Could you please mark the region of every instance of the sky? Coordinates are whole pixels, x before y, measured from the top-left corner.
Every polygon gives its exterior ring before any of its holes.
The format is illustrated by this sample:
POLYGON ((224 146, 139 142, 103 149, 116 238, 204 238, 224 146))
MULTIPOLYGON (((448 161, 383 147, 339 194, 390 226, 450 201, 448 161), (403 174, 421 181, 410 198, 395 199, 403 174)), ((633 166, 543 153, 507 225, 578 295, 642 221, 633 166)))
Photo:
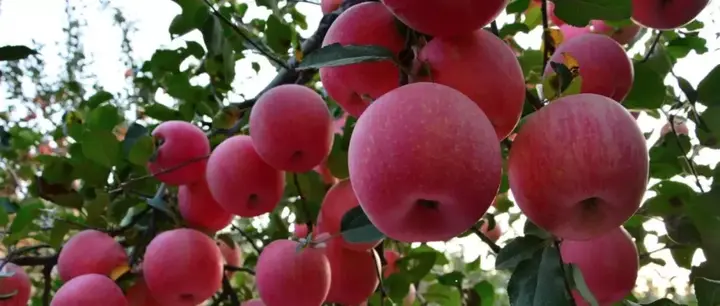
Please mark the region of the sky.
MULTIPOLYGON (((63 63, 57 54, 62 50, 64 36, 62 29, 66 22, 65 1, 35 0, 1 0, 0 5, 0 45, 31 45, 33 40, 45 45, 42 55, 47 64, 46 75, 59 75, 63 63)), ((88 23, 83 29, 85 51, 93 61, 89 68, 106 90, 113 92, 121 92, 127 81, 124 75, 127 68, 119 59, 120 55, 121 31, 113 25, 113 10, 101 10, 97 0, 72 0, 78 5, 88 23)), ((181 10, 172 0, 123 0, 110 2, 120 8, 128 20, 132 21, 137 30, 132 36, 135 59, 148 60, 157 48, 171 48, 184 45, 183 40, 203 41, 197 31, 172 41, 167 29, 171 21, 181 10)), ((697 18, 705 23, 706 28, 701 34, 707 41, 708 53, 701 55, 693 53, 678 62, 674 69, 676 74, 685 78, 694 86, 714 67, 720 63, 720 44, 715 34, 720 31, 720 0, 716 0, 697 18)), ((258 55, 252 54, 237 63, 237 76, 233 85, 237 92, 253 98, 275 75, 274 69, 265 59, 258 55), (250 66, 253 61, 261 63, 260 74, 254 72, 250 66)), ((643 290, 647 279, 659 287, 677 286, 681 291, 687 279, 688 271, 675 267, 668 251, 661 251, 652 256, 667 259, 668 267, 651 266, 641 269, 642 279, 638 281, 638 289, 643 290)), ((437 248, 462 254, 466 260, 474 260, 478 255, 486 256, 489 250, 477 237, 469 236, 444 245, 434 244, 437 248)), ((301 32, 305 37, 313 32, 322 15, 318 4, 298 3, 297 8, 306 15, 310 29, 301 32)), ((658 130, 666 123, 665 119, 656 119, 644 114, 637 120, 643 132, 654 132, 648 143, 653 144, 659 137, 658 130)), ((519 34, 516 38, 523 47, 540 45, 540 28, 527 34, 519 34)), ((701 164, 715 165, 720 159, 720 153, 705 149, 695 161, 701 164)), ((509 238, 522 234, 523 218, 512 226, 500 241, 500 245, 509 238)), ((251 6, 245 21, 254 17, 263 18, 269 14, 268 10, 251 6)), ((645 227, 662 233, 666 231, 660 221, 650 220, 645 227)), ((18 101, 10 101, 0 94, 0 109, 5 109, 9 105, 18 105, 18 101)), ((649 239, 645 241, 649 251, 660 248, 656 241, 649 239)), ((483 267, 491 269, 494 264, 492 256, 483 261, 483 267)), ((638 44, 630 53, 641 53, 645 52, 643 44, 638 44)), ((509 20, 509 16, 503 15, 498 19, 500 26, 509 20)), ((171 105, 172 99, 158 95, 160 100, 171 105)), ((677 179, 695 188, 695 184, 690 180, 677 179)), ((703 259, 699 251, 694 262, 698 263, 703 259)), ((668 76, 666 84, 674 84, 675 80, 668 76)), ((498 218, 501 223, 507 223, 505 215, 498 218)), ((695 127, 690 123, 690 131, 695 127)), ((262 218, 258 218, 258 222, 263 223, 262 218)), ((647 197, 653 196, 649 191, 647 197)))

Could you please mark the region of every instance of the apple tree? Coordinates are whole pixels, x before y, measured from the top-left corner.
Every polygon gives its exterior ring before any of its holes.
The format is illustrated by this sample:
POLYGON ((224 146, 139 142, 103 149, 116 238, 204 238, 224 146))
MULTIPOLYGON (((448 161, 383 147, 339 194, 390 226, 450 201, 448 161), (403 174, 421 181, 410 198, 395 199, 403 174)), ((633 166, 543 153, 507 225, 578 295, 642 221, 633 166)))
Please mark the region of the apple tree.
POLYGON ((89 72, 81 31, 83 17, 68 0, 64 71, 58 78, 47 78, 42 46, 0 45, 3 95, 15 102, 0 115, 1 194, 0 201, 0 305, 107 306, 262 305, 276 306, 363 305, 517 305, 521 306, 620 305, 720 305, 720 214, 717 160, 708 159, 720 149, 720 65, 694 83, 673 69, 689 55, 709 52, 704 35, 714 27, 695 19, 712 7, 708 0, 489 0, 481 1, 393 0, 254 1, 172 0, 182 11, 166 27, 178 47, 157 49, 150 58, 137 59, 132 49, 132 25, 113 3, 100 1, 123 34, 121 45, 127 86, 118 92, 107 89, 89 72), (683 270, 685 290, 648 288, 648 272, 683 270), (262 69, 274 69, 275 77, 253 96, 242 95, 237 80, 254 77, 262 69), (316 25, 308 21, 309 9, 323 14, 316 25), (648 129, 646 122, 660 122, 658 129, 648 129), (471 259, 454 247, 475 252, 471 259))

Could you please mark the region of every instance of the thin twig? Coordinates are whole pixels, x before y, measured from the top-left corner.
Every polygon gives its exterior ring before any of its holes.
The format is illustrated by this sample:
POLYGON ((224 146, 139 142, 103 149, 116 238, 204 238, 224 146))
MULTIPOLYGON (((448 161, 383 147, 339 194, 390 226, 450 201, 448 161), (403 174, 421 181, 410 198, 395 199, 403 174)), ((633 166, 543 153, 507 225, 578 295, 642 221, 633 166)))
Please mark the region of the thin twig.
POLYGON ((43 277, 43 289, 42 302, 44 306, 49 306, 50 304, 50 297, 51 291, 52 285, 51 287, 52 282, 51 273, 54 266, 54 264, 45 264, 42 271, 43 277))
POLYGON ((245 33, 236 25, 231 21, 221 14, 212 4, 209 0, 204 0, 205 4, 212 10, 213 14, 219 18, 225 23, 233 29, 233 31, 239 35, 249 43, 254 48, 261 53, 271 61, 286 69, 289 69, 285 62, 275 57, 270 51, 266 50, 256 43, 245 33))
POLYGON ((222 282, 223 294, 229 297, 230 299, 230 305, 233 306, 240 306, 240 304, 239 299, 228 278, 226 275, 223 275, 222 282))
POLYGON ((310 213, 307 202, 306 203, 305 197, 302 192, 297 175, 297 173, 293 173, 293 182, 299 196, 300 207, 305 215, 306 219, 305 224, 306 224, 308 233, 312 233, 313 229, 312 217, 311 219, 310 214, 310 213))
MULTIPOLYGON (((381 269, 376 269, 376 275, 379 281, 378 286, 380 293, 380 306, 384 306, 385 298, 387 297, 387 293, 385 289, 383 280, 383 276, 381 272, 381 269)), ((382 243, 380 243, 374 249, 380 259, 381 265, 386 265, 387 263, 386 259, 384 257, 384 247, 382 243)))
POLYGON ((202 156, 193 158, 189 160, 179 164, 162 170, 154 173, 152 173, 131 179, 121 183, 117 188, 109 191, 108 193, 112 194, 114 193, 121 192, 127 185, 146 179, 157 176, 157 175, 169 173, 175 171, 193 163, 208 159, 210 154, 202 156))
POLYGON ((245 231, 241 229, 237 226, 235 224, 231 224, 231 227, 235 230, 242 236, 246 239, 246 240, 255 250, 259 255, 261 253, 261 249, 256 245, 254 241, 245 231))
POLYGON ((473 232, 484 242, 488 245, 495 254, 499 253, 501 249, 501 247, 499 246, 485 235, 482 232, 477 226, 473 225, 472 228, 473 232))
POLYGON ((576 306, 575 300, 572 296, 572 289, 566 275, 565 268, 565 264, 562 258, 562 256, 560 252, 560 241, 556 239, 555 241, 554 239, 554 246, 556 249, 558 253, 559 263, 561 270, 565 288, 567 293, 570 298, 569 297, 570 305, 572 306, 576 306))
POLYGON ((548 15, 548 6, 547 4, 548 0, 542 0, 541 3, 542 27, 543 31, 542 30, 543 40, 543 67, 546 67, 551 53, 551 48, 553 48, 552 43, 552 39, 548 30, 549 26, 548 15))
MULTIPOLYGON (((689 167, 692 175, 694 176, 696 185, 701 192, 705 193, 704 189, 701 184, 699 177, 692 158, 688 158, 686 154, 682 154, 683 159, 685 160, 689 167)), ((685 152, 685 148, 680 141, 678 136, 679 136, 676 130, 674 121, 675 119, 675 115, 668 115, 666 114, 672 131, 675 136, 675 140, 677 145, 681 151, 681 152, 685 152)))
POLYGON ((641 61, 639 62, 642 63, 647 62, 654 52, 662 36, 663 32, 661 31, 657 31, 651 45, 648 49, 645 55, 641 61))
POLYGON ((253 269, 245 267, 237 267, 228 265, 224 265, 224 270, 234 272, 243 272, 247 273, 251 275, 255 275, 255 271, 253 269))

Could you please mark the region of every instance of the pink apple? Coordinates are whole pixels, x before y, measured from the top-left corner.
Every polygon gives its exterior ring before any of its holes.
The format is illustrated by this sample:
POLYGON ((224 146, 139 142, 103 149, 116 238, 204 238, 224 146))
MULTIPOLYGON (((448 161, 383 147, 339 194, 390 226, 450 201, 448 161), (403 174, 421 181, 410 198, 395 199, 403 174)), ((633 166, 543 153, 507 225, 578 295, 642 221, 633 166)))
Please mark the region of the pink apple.
POLYGON ((121 288, 112 280, 105 275, 95 274, 86 274, 74 278, 63 284, 55 294, 50 303, 50 306, 93 306, 97 305, 110 306, 129 306, 121 288))
POLYGON ((632 19, 637 23, 646 27, 661 30, 671 30, 685 25, 693 20, 700 14, 703 9, 708 6, 709 0, 632 0, 632 8, 633 6, 632 19))
POLYGON ((166 121, 157 126, 152 132, 152 136, 159 145, 156 149, 156 153, 154 159, 148 162, 148 168, 151 173, 158 173, 154 176, 162 182, 173 186, 188 184, 198 181, 203 177, 207 160, 205 158, 210 152, 210 143, 203 131, 198 127, 188 122, 182 121, 166 121))
POLYGON ((88 274, 100 274, 109 276, 114 269, 120 266, 128 264, 128 257, 123 247, 108 234, 95 230, 84 230, 71 237, 64 245, 59 254, 57 268, 60 279, 66 282, 81 275, 88 274))
POLYGON ((29 302, 31 294, 31 282, 29 277, 23 268, 12 263, 5 263, 0 260, 0 265, 5 265, 0 271, 0 273, 13 273, 12 276, 0 278, 0 295, 5 295, 14 294, 13 296, 6 299, 0 300, 0 306, 26 306, 29 302))
POLYGON ((508 3, 508 0, 458 1, 436 0, 381 0, 390 9, 397 18, 410 27, 418 31, 432 36, 445 37, 466 34, 480 29, 489 24, 501 13, 508 3))

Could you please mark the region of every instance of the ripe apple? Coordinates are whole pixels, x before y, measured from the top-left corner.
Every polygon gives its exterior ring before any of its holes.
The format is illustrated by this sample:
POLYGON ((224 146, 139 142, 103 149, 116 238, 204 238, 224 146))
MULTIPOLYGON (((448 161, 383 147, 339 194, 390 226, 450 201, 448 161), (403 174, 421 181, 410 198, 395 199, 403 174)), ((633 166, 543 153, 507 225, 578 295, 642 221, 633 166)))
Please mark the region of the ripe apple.
POLYGON ((151 294, 142 276, 135 279, 135 283, 126 290, 125 296, 128 301, 129 305, 127 306, 162 306, 151 294))
POLYGON ((257 154, 250 136, 238 135, 227 139, 215 148, 208 161, 206 174, 208 186, 213 197, 223 209, 231 213, 243 217, 255 217, 272 211, 280 201, 284 190, 285 180, 284 173, 270 166, 257 154))
POLYGON ((356 124, 349 146, 349 171, 354 191, 363 209, 373 224, 390 238, 404 242, 445 241, 462 233, 475 224, 489 208, 500 185, 502 164, 499 144, 495 131, 483 111, 469 98, 453 88, 436 83, 418 82, 403 86, 388 93, 374 102, 356 124))
POLYGON ((492 230, 488 230, 489 226, 489 222, 483 222, 483 223, 480 228, 480 231, 487 237, 492 241, 495 242, 499 239, 502 234, 502 230, 500 224, 496 222, 495 225, 492 230))
POLYGON ((155 237, 147 246, 142 265, 144 279, 151 293, 159 302, 170 305, 183 306, 196 306, 214 295, 222 287, 223 259, 220 249, 210 237, 196 230, 184 228, 180 228, 163 232, 155 237))
MULTIPOLYGON (((635 286, 638 275, 639 263, 637 248, 630 236, 621 226, 607 232, 593 239, 584 241, 574 241, 566 240, 561 243, 560 250, 564 262, 575 264, 580 270, 589 289, 600 305, 612 305, 623 300, 632 290, 635 286)), ((578 292, 572 292, 578 306, 588 305, 578 292)))
MULTIPOLYGON (((575 37, 559 45, 549 62, 565 63, 565 53, 577 60, 579 74, 582 78, 581 93, 590 93, 599 94, 620 102, 626 97, 632 87, 634 72, 632 63, 622 46, 606 35, 590 33, 575 37)), ((545 78, 553 71, 550 63, 545 68, 545 78)))
MULTIPOLYGON (((233 242, 233 245, 228 245, 224 240, 220 239, 216 241, 221 253, 224 260, 224 264, 235 267, 242 267, 243 263, 242 251, 240 247, 237 243, 233 242)), ((234 271, 226 271, 225 274, 229 279, 234 275, 234 271)))
POLYGON ((560 26, 559 25, 559 29, 562 34, 563 38, 563 43, 572 39, 579 36, 587 34, 592 33, 592 29, 589 26, 585 27, 576 27, 568 24, 564 24, 560 26))
POLYGON ((418 69, 430 69, 420 80, 434 82, 452 87, 466 95, 480 107, 487 116, 494 127, 499 140, 504 139, 513 129, 519 120, 522 111, 525 98, 525 81, 521 67, 513 51, 506 43, 489 32, 481 29, 476 31, 462 34, 451 37, 437 37, 430 41, 418 54, 418 69))
POLYGON ((303 248, 299 248, 300 244, 294 241, 282 239, 274 241, 267 245, 260 254, 256 266, 256 283, 260 297, 267 306, 283 306, 287 305, 302 306, 314 306, 321 305, 327 296, 330 289, 331 275, 330 265, 324 248, 317 246, 310 246, 303 248))
POLYGON ((55 294, 49 306, 93 306, 97 305, 110 306, 129 306, 121 288, 115 282, 105 275, 97 274, 86 274, 74 278, 63 284, 55 294))
MULTIPOLYGON (((0 271, 0 274, 12 272, 14 275, 7 277, 0 277, 0 296, 5 296, 10 294, 14 294, 13 296, 3 300, 0 300, 0 306, 25 306, 29 303, 31 292, 31 284, 30 279, 23 268, 12 263, 8 262, 4 266, 0 271)), ((0 265, 4 264, 0 261, 0 265)))
POLYGON ((329 155, 333 141, 333 121, 326 103, 320 95, 308 87, 294 84, 288 84, 275 87, 262 94, 253 107, 249 119, 250 133, 255 149, 260 157, 274 168, 283 171, 305 172, 311 170, 318 165, 329 155))
POLYGON ((166 121, 157 126, 152 132, 152 136, 159 145, 156 149, 156 154, 154 159, 148 163, 148 168, 151 173, 160 173, 155 175, 157 179, 169 185, 175 186, 189 184, 200 180, 203 176, 207 161, 204 157, 210 153, 210 143, 203 131, 198 127, 188 122, 182 121, 166 121))
POLYGON ((339 8, 341 5, 343 0, 321 0, 320 4, 322 13, 324 14, 328 14, 339 8))
POLYGON ((316 166, 313 170, 319 174, 320 174, 322 181, 327 185, 332 185, 334 184, 339 180, 333 176, 328 167, 327 160, 328 159, 324 159, 318 166, 316 166))
MULTIPOLYGON (((677 120, 674 122, 674 126, 675 132, 679 135, 689 135, 689 130, 685 122, 683 121, 677 120)), ((669 122, 665 123, 661 129, 660 136, 664 136, 673 131, 672 127, 671 127, 669 122)))
MULTIPOLYGON (((328 233, 334 236, 340 234, 341 228, 341 222, 344 215, 350 210, 360 205, 351 184, 350 179, 346 179, 340 181, 328 190, 323 200, 317 220, 317 224, 318 232, 328 233)), ((341 236, 333 240, 338 244, 349 249, 359 251, 365 251, 373 248, 379 244, 382 240, 365 243, 349 243, 341 236)))
POLYGON ((251 300, 245 301, 240 305, 243 306, 266 306, 266 304, 260 299, 253 299, 251 300))
POLYGON ((379 283, 378 276, 380 272, 380 263, 375 250, 363 251, 356 251, 344 248, 338 238, 327 241, 327 256, 330 266, 332 279, 329 292, 325 301, 327 303, 337 303, 345 305, 356 305, 366 300, 373 294, 379 283))
POLYGON ((659 30, 670 30, 684 26, 694 20, 708 4, 710 0, 688 0, 684 1, 676 0, 632 0, 632 20, 643 26, 659 30))
POLYGON ((226 227, 232 222, 233 216, 232 214, 224 210, 212 196, 209 189, 206 179, 203 178, 199 181, 189 185, 183 185, 178 188, 178 208, 183 219, 192 227, 209 231, 216 232, 226 227))
MULTIPOLYGON (((359 117, 369 104, 372 99, 376 99, 387 92, 399 86, 399 80, 400 70, 390 61, 381 61, 379 62, 368 62, 332 67, 323 67, 319 69, 321 81, 329 96, 333 98, 343 110, 355 117, 359 117)), ((384 47, 396 54, 400 53, 404 47, 405 37, 400 34, 394 17, 383 4, 375 2, 366 2, 354 6, 343 12, 330 27, 324 39, 322 46, 338 43, 342 45, 375 45, 384 47)))
POLYGON ((558 237, 571 240, 587 240, 607 232, 621 225, 638 209, 646 189, 649 164, 646 141, 636 122, 626 109, 614 100, 595 94, 577 94, 558 99, 529 116, 515 138, 508 160, 508 177, 511 190, 518 206, 531 221, 558 237))
POLYGON ((503 10, 509 1, 505 0, 461 1, 432 0, 381 0, 401 22, 418 31, 432 36, 445 37, 466 34, 478 30, 492 22, 503 10))
POLYGON ((640 33, 641 27, 634 23, 617 28, 607 24, 605 21, 599 20, 592 20, 591 23, 592 32, 608 35, 612 38, 617 42, 622 45, 628 44, 630 42, 640 33))
MULTIPOLYGON (((550 1, 547 1, 547 14, 550 22, 555 25, 557 26, 561 26, 565 24, 566 24, 563 20, 557 17, 554 13, 554 3, 550 1)), ((540 8, 542 4, 542 0, 533 0, 530 4, 528 10, 532 8, 536 7, 540 8)), ((526 13, 527 15, 527 10, 526 13)))
POLYGON ((128 258, 125 250, 120 244, 107 234, 96 230, 83 230, 70 238, 65 244, 59 253, 57 268, 60 279, 66 282, 81 275, 88 274, 99 274, 109 276, 114 269, 120 266, 128 264, 128 258))

